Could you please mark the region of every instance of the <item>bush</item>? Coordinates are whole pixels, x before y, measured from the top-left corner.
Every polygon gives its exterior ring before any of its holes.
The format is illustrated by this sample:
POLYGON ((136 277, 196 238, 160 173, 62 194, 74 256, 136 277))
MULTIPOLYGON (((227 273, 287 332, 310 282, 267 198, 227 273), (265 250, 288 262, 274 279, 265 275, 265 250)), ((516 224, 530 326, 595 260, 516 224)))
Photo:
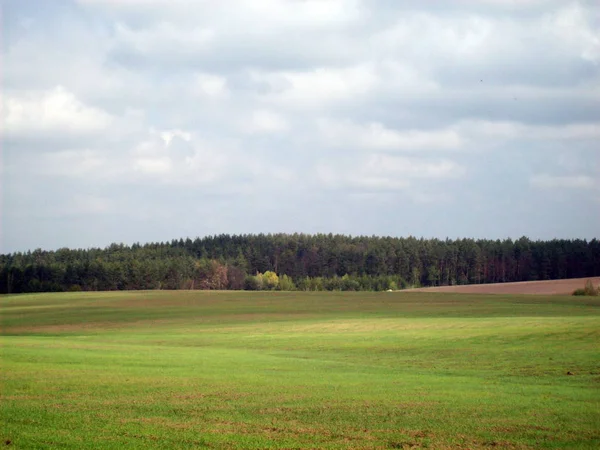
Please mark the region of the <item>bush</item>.
POLYGON ((263 285, 263 289, 267 289, 271 290, 277 288, 279 284, 279 279, 278 275, 274 272, 270 271, 266 271, 262 276, 263 285))
POLYGON ((599 288, 595 288, 591 280, 587 280, 584 288, 585 294, 585 295, 592 296, 598 296, 600 293, 600 286, 599 288))
POLYGON ((246 276, 245 280, 244 281, 244 289, 246 290, 255 291, 262 290, 263 286, 262 280, 262 276, 246 276))
POLYGON ((593 284, 591 280, 587 280, 583 289, 576 289, 573 293, 574 296, 599 296, 600 294, 600 286, 596 288, 593 284))
POLYGON ((280 277, 279 282, 278 289, 282 291, 292 291, 296 289, 296 287, 291 277, 288 276, 284 274, 280 277))

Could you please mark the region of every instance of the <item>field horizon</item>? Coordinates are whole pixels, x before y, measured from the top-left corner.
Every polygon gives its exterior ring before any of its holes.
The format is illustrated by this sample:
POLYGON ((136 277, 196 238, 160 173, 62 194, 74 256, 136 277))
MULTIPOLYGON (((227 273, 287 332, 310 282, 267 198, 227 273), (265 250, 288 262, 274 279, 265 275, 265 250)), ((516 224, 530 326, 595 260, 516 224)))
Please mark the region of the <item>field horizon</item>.
POLYGON ((401 291, 395 292, 333 292, 129 291, 105 292, 0 295, 2 383, 1 400, 2 440, 15 448, 382 448, 495 448, 518 449, 545 448, 598 448, 600 444, 600 298, 539 295, 495 295, 401 291))
POLYGON ((412 292, 431 292, 474 294, 512 294, 521 295, 525 294, 542 295, 572 295, 575 290, 584 287, 587 281, 591 281, 594 286, 600 286, 600 277, 584 277, 582 278, 574 278, 534 281, 528 281, 497 283, 475 284, 448 286, 443 286, 419 288, 411 289, 412 292))

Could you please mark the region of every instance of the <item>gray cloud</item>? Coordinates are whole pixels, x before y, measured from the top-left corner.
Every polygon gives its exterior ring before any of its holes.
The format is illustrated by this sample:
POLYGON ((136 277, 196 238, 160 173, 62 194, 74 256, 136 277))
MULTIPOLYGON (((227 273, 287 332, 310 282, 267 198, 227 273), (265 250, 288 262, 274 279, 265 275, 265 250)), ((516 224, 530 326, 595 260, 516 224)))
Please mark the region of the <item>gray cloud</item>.
POLYGON ((2 251, 157 240, 224 232, 298 231, 404 235, 498 237, 528 235, 535 237, 596 237, 598 218, 591 212, 600 202, 600 155, 597 150, 600 133, 600 10, 596 2, 467 0, 424 2, 337 0, 239 0, 230 2, 146 0, 80 0, 60 3, 34 0, 4 6, 2 54, 3 66, 2 251))

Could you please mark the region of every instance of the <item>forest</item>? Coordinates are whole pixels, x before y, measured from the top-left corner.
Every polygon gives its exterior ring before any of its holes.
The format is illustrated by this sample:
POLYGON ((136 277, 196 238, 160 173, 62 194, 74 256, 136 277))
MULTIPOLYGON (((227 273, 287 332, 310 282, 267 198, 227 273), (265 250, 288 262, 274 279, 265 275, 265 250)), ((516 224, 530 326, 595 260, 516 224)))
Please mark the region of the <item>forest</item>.
POLYGON ((332 235, 284 234, 230 235, 224 234, 193 239, 181 239, 168 242, 126 245, 113 244, 105 248, 40 250, 0 255, 0 293, 65 291, 142 290, 150 289, 315 290, 373 291, 414 287, 542 280, 600 276, 600 240, 569 240, 533 241, 525 237, 515 240, 438 239, 332 235))

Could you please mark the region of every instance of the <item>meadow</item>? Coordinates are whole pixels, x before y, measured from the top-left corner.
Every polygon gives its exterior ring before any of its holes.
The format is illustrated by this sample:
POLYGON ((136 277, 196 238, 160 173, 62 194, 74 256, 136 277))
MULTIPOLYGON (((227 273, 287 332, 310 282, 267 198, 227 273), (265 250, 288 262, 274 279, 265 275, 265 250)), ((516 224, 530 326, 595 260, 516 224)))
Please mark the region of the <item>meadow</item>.
POLYGON ((233 292, 191 291, 124 292, 0 295, 1 444, 22 449, 70 448, 74 449, 173 448, 402 448, 465 449, 494 448, 529 449, 600 448, 600 298, 587 297, 388 292, 375 293, 233 292))

